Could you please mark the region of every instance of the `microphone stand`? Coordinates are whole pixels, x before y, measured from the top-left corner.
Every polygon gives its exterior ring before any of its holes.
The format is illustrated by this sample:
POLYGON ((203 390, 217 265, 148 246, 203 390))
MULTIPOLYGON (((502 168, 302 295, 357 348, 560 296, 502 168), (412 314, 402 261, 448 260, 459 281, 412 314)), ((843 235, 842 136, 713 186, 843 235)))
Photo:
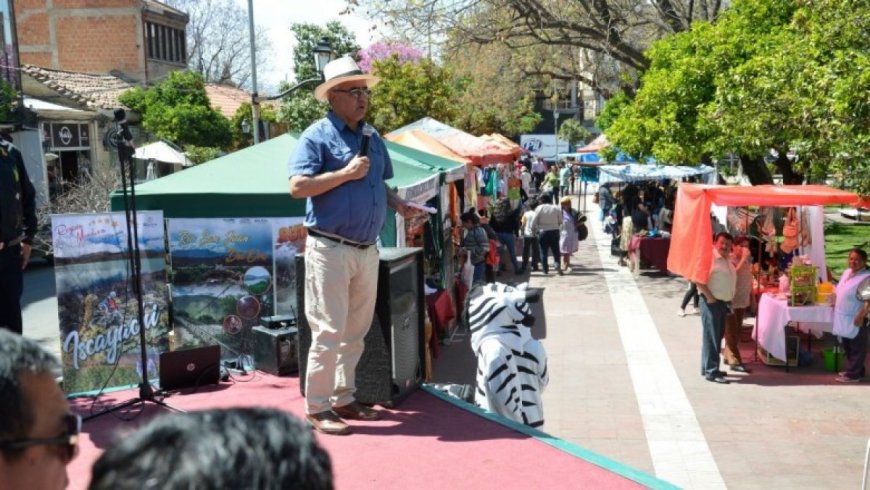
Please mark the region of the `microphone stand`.
POLYGON ((135 190, 135 172, 132 158, 134 153, 131 135, 123 109, 117 109, 114 114, 118 124, 117 147, 122 184, 122 190, 126 223, 129 267, 131 271, 131 279, 137 305, 137 319, 139 327, 141 378, 138 397, 113 405, 102 411, 83 418, 84 422, 112 412, 118 411, 134 405, 150 402, 178 412, 185 412, 156 398, 154 390, 148 379, 147 359, 141 274, 141 260, 138 237, 138 225, 136 213, 135 190), (128 192, 128 176, 129 178, 129 195, 128 192))

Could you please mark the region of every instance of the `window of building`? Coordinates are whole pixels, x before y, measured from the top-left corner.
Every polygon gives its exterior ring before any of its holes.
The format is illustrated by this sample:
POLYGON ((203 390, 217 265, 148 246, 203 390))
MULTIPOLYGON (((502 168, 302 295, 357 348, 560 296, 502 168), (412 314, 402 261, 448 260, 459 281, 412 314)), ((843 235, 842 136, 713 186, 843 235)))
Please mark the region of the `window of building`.
POLYGON ((152 22, 145 22, 145 28, 146 36, 147 56, 151 59, 175 63, 186 64, 186 44, 185 31, 152 22))

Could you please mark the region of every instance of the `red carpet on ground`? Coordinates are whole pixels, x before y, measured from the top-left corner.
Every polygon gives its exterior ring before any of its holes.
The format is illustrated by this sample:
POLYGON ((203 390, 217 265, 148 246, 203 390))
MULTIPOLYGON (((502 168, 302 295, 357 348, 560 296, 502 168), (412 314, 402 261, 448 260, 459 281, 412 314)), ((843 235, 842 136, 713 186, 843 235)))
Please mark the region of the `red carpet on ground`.
MULTIPOLYGON (((394 489, 492 488, 501 489, 524 488, 638 488, 644 485, 528 435, 518 432, 424 391, 417 391, 395 409, 383 410, 384 420, 372 422, 352 422, 354 433, 349 436, 317 436, 332 458, 335 486, 338 490, 363 488, 394 489)), ((228 383, 174 395, 164 400, 171 405, 186 411, 235 406, 262 406, 282 409, 303 418, 303 402, 297 378, 281 378, 257 372, 245 382, 228 383)), ((109 413, 84 423, 79 456, 69 465, 70 489, 82 489, 88 486, 91 465, 111 442, 169 410, 149 403, 141 414, 132 421, 121 420, 132 413, 109 413)), ((97 412, 114 402, 124 401, 137 395, 137 391, 122 391, 102 396, 92 409, 97 412)), ((80 398, 70 401, 75 411, 85 416, 91 412, 92 399, 80 398)))

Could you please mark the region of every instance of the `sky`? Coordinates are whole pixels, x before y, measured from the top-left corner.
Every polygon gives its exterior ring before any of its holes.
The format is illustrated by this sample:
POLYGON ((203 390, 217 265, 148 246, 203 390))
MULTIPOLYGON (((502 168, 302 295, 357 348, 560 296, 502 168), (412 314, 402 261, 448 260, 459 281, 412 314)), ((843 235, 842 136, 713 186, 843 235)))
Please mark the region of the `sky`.
MULTIPOLYGON (((253 0, 255 25, 267 28, 272 45, 272 56, 264 60, 257 59, 258 92, 269 93, 275 90, 281 81, 293 79, 292 57, 295 40, 288 27, 294 23, 312 23, 323 26, 329 21, 338 20, 354 34, 360 46, 365 48, 378 39, 372 39, 369 30, 373 23, 358 15, 338 15, 346 6, 345 0, 253 0)), ((247 10, 247 0, 234 0, 247 10)))

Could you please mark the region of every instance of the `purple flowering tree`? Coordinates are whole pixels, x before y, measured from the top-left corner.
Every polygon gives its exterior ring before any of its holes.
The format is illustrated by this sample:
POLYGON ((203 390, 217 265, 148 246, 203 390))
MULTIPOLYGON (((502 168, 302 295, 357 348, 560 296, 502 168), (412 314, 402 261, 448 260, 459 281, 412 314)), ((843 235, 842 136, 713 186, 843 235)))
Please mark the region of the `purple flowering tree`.
POLYGON ((360 50, 359 55, 359 65, 362 70, 366 72, 371 72, 373 68, 373 62, 386 59, 394 55, 398 56, 400 65, 409 62, 413 63, 419 61, 423 56, 422 51, 413 47, 394 42, 380 41, 371 45, 367 48, 360 50))

